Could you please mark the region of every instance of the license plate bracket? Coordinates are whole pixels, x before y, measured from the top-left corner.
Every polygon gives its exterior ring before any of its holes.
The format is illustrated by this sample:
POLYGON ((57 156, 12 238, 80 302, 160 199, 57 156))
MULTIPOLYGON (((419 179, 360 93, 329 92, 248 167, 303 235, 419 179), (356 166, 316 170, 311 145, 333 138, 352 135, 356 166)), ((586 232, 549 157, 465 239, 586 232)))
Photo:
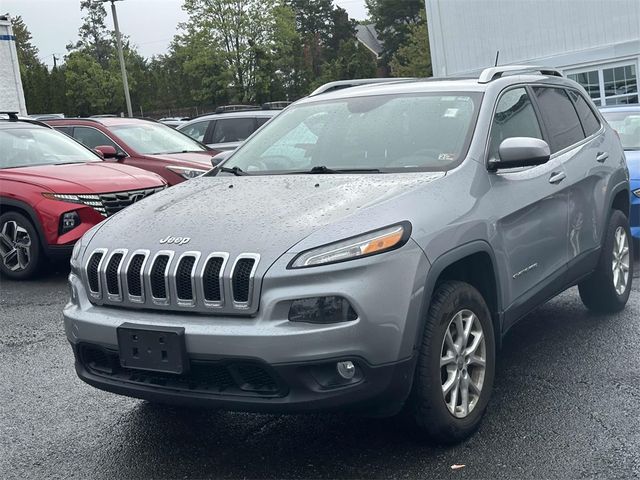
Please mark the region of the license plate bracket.
POLYGON ((189 371, 189 362, 186 351, 184 329, 183 327, 162 327, 125 323, 117 327, 117 335, 120 361, 121 367, 182 375, 189 371))

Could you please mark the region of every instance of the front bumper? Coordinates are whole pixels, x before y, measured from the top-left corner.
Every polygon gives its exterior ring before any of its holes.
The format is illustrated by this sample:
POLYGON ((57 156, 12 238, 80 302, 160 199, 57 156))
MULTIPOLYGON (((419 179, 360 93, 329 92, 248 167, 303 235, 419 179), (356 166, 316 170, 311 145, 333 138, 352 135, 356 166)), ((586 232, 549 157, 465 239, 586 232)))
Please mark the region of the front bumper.
POLYGON ((97 366, 82 352, 97 346, 73 345, 76 362, 76 372, 83 381, 97 388, 113 393, 162 403, 217 408, 226 410, 271 413, 298 413, 316 411, 345 410, 355 410, 383 416, 392 415, 399 411, 410 392, 416 357, 387 365, 373 367, 360 358, 350 358, 357 366, 357 376, 351 381, 343 380, 336 382, 335 363, 344 358, 314 362, 271 365, 245 359, 214 359, 192 362, 192 372, 185 377, 137 371, 127 371, 117 365, 117 352, 96 348, 116 363, 106 368, 97 366), (323 385, 332 374, 335 380, 323 385), (247 373, 242 373, 242 365, 247 373))
MULTIPOLYGON (((83 283, 74 273, 70 275, 72 301, 64 309, 65 331, 75 351, 77 374, 89 384, 115 393, 167 402, 204 404, 237 410, 286 412, 381 405, 392 411, 404 401, 410 390, 423 295, 429 264, 422 250, 411 241, 399 250, 364 259, 299 272, 273 267, 263 281, 258 312, 253 316, 202 315, 173 310, 159 311, 95 305, 89 302, 83 283), (201 379, 158 378, 142 371, 119 371, 117 328, 124 323, 163 327, 184 327, 187 354, 192 365, 205 376, 214 374, 221 368, 234 378, 234 385, 198 386, 201 379), (330 324, 313 324, 288 321, 288 308, 292 299, 338 294, 347 299, 358 313, 356 320, 330 324), (278 388, 268 392, 243 391, 235 364, 251 364, 271 377, 278 388), (79 352, 85 344, 111 355, 116 371, 111 373, 92 368, 79 352), (326 377, 336 370, 336 361, 353 360, 361 374, 352 381, 340 384, 326 383, 326 377)), ((287 258, 278 260, 286 266, 287 258)))

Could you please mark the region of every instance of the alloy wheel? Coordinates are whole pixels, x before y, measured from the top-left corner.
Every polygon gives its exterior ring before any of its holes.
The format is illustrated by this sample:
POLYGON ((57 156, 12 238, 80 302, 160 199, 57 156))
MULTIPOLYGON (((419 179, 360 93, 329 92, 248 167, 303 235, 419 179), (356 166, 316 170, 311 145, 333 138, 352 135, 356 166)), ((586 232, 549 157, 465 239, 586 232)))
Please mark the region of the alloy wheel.
POLYGON ((454 315, 446 329, 441 349, 440 366, 442 389, 444 400, 450 413, 458 418, 466 418, 478 404, 484 383, 486 368, 486 344, 483 330, 479 319, 472 311, 464 309, 454 315))
POLYGON ((26 229, 13 220, 9 220, 2 225, 0 232, 0 257, 3 263, 8 270, 15 272, 23 271, 28 267, 31 260, 31 237, 26 229))
POLYGON ((626 290, 629 278, 629 271, 630 253, 628 237, 625 228, 620 226, 615 230, 614 241, 612 266, 614 287, 618 295, 623 295, 626 290))

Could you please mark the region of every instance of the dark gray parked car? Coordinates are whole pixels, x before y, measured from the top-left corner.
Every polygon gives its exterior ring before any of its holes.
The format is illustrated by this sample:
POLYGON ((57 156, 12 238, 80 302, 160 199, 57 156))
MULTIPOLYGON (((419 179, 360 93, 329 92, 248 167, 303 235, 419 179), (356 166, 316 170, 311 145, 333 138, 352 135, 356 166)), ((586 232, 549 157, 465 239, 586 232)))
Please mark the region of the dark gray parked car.
POLYGON ((75 353, 77 374, 86 382, 104 390, 159 402, 205 405, 233 410, 292 412, 329 409, 348 409, 380 415, 403 413, 430 439, 439 442, 457 442, 474 432, 488 404, 494 379, 496 352, 509 329, 529 311, 576 283, 586 307, 599 313, 623 310, 630 293, 632 276, 629 246, 629 183, 624 154, 617 136, 600 116, 580 86, 551 69, 518 66, 486 69, 478 79, 405 80, 317 93, 294 104, 269 123, 212 172, 137 203, 87 233, 75 247, 70 278, 72 297, 64 312, 66 333, 75 353))

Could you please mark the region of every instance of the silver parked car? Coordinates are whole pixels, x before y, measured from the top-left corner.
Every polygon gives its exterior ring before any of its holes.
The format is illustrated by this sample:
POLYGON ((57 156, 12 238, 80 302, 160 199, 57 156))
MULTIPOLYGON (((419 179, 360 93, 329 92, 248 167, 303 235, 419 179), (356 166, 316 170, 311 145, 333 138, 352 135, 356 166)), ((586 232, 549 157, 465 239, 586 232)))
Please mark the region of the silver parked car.
POLYGON ((631 289, 628 174, 621 143, 579 86, 552 69, 519 66, 487 69, 478 79, 407 80, 320 91, 286 109, 212 172, 139 202, 87 233, 74 249, 70 279, 72 297, 64 312, 66 334, 75 354, 77 374, 87 383, 111 392, 161 402, 204 405, 233 410, 288 412, 349 408, 382 416, 403 413, 428 438, 437 442, 456 442, 469 436, 478 425, 490 399, 496 367, 496 352, 508 330, 531 310, 575 284, 586 307, 599 313, 623 310, 631 289))
POLYGON ((176 128, 182 132, 215 150, 225 151, 234 150, 263 125, 273 117, 278 114, 279 110, 255 110, 230 111, 225 113, 217 113, 198 117, 176 128))

